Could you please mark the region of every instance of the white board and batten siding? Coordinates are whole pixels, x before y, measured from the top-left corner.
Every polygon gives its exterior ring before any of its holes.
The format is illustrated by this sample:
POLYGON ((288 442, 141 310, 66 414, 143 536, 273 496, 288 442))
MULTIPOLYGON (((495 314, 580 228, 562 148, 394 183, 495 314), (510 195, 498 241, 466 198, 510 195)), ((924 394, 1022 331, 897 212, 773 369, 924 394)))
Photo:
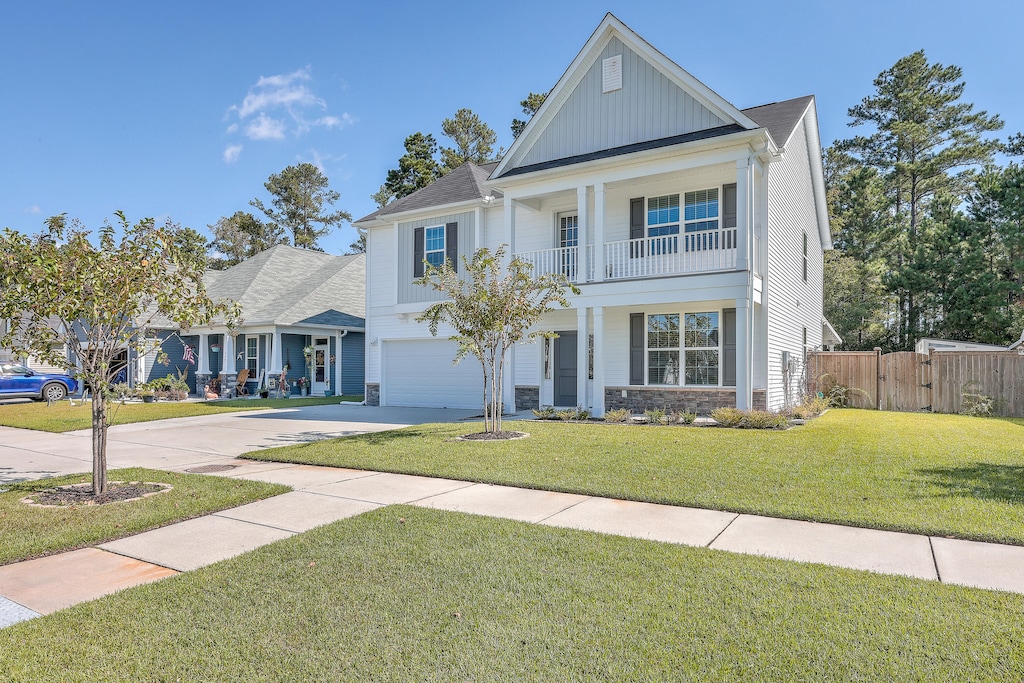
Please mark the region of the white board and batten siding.
POLYGON ((529 165, 717 127, 731 123, 724 121, 682 89, 657 68, 628 47, 617 37, 611 39, 568 96, 538 139, 530 148, 518 153, 509 168, 529 165), (605 60, 621 55, 621 87, 605 93, 605 60))
POLYGON ((806 118, 798 127, 787 143, 784 158, 770 166, 769 179, 768 270, 766 286, 768 317, 768 359, 769 409, 781 408, 785 399, 783 383, 782 352, 787 351, 801 362, 803 357, 803 328, 807 328, 807 345, 811 348, 820 348, 822 329, 821 321, 823 272, 823 251, 819 233, 814 191, 811 185, 811 161, 806 118), (807 282, 803 278, 803 236, 806 231, 808 242, 808 265, 807 282))
POLYGON ((473 357, 467 357, 453 367, 456 349, 455 343, 445 339, 407 339, 380 342, 382 358, 382 384, 381 405, 415 407, 437 407, 467 409, 480 408, 482 404, 483 388, 483 374, 479 362, 473 357))

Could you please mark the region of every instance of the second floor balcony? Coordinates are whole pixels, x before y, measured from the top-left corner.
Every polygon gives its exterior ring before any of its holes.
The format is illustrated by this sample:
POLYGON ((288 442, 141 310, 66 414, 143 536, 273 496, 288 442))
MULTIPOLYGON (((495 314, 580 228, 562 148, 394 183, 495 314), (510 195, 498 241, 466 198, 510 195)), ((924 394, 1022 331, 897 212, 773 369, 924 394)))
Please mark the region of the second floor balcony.
MULTIPOLYGON (((581 249, 577 245, 516 253, 517 257, 533 265, 535 276, 561 273, 575 283, 673 276, 734 270, 737 266, 737 229, 731 227, 717 229, 607 242, 601 246, 601 253, 594 244, 586 245, 586 260, 581 259, 581 249)), ((759 240, 754 237, 754 272, 759 275, 759 240)))

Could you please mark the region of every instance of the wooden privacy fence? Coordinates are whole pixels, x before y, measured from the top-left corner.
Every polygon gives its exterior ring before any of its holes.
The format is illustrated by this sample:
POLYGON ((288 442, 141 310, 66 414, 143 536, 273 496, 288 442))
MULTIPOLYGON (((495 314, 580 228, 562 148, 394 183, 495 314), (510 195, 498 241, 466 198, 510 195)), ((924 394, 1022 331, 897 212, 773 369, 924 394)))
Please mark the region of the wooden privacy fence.
POLYGON ((928 354, 909 352, 882 353, 877 350, 870 352, 812 352, 807 357, 807 382, 809 390, 826 392, 836 383, 850 388, 849 405, 853 407, 901 411, 928 411, 944 413, 960 413, 963 394, 967 393, 987 396, 993 398, 993 413, 1000 416, 1024 417, 1024 355, 1013 351, 933 351, 928 354))

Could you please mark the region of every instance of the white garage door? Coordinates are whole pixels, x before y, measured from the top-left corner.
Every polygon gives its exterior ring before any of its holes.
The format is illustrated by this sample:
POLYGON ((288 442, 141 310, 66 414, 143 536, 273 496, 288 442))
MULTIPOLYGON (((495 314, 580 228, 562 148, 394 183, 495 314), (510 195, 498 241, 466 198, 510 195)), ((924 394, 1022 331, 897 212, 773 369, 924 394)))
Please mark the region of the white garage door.
POLYGON ((479 361, 474 357, 466 357, 457 366, 452 365, 457 345, 447 340, 432 340, 390 341, 383 342, 383 372, 384 378, 382 405, 419 407, 482 408, 482 371, 479 361))

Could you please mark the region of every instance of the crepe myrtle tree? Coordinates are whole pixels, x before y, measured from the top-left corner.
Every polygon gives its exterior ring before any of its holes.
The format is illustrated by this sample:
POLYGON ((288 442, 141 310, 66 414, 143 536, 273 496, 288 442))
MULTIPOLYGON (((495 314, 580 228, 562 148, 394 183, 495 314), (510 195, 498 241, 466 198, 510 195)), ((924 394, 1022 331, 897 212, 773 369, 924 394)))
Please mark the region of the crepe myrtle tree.
POLYGON ((554 333, 529 329, 539 322, 542 315, 554 309, 554 303, 568 308, 567 290, 579 295, 579 291, 562 273, 534 276, 532 264, 517 257, 504 266, 507 245, 502 245, 494 252, 482 247, 469 259, 463 255, 464 275, 459 274, 454 263, 447 261, 438 267, 425 262, 425 273, 416 283, 442 293, 447 299, 429 307, 417 318, 418 322, 427 322, 432 335, 436 336, 440 325, 445 322, 455 330, 449 338, 458 345, 454 363, 458 363, 471 354, 480 362, 483 374, 484 432, 501 434, 503 405, 502 394, 504 363, 508 352, 517 342, 531 343, 542 337, 555 337, 554 333))
POLYGON ((203 282, 207 240, 196 231, 169 222, 159 227, 150 217, 131 225, 122 212, 116 212, 116 223, 105 222, 94 244, 82 223, 59 215, 46 220, 46 229, 33 237, 6 228, 0 235, 0 318, 9 322, 0 344, 18 354, 29 355, 74 373, 92 393, 92 483, 94 496, 106 491, 106 452, 108 423, 107 396, 116 376, 115 357, 125 349, 139 354, 162 353, 152 333, 154 326, 187 329, 219 318, 231 327, 238 325, 237 304, 211 301, 203 282))

